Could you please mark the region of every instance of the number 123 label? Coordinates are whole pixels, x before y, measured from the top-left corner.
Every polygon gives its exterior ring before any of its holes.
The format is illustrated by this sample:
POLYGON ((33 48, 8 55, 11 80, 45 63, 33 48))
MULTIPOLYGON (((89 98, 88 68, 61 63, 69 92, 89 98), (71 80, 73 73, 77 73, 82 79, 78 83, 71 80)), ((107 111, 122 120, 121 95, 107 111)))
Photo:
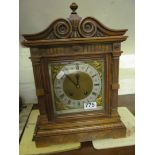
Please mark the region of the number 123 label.
POLYGON ((89 103, 84 103, 84 108, 85 110, 96 109, 97 107, 97 106, 96 102, 87 102, 89 103))

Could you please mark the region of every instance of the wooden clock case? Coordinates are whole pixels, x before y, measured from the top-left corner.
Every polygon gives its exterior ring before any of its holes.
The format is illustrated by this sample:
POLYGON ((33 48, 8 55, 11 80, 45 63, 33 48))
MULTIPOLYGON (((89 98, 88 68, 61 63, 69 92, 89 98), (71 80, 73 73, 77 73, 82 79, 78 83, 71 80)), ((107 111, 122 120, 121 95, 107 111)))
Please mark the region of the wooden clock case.
POLYGON ((25 47, 30 47, 31 59, 33 67, 34 76, 40 114, 38 117, 33 139, 38 147, 52 144, 72 142, 80 142, 103 138, 113 138, 124 137, 126 134, 126 129, 124 125, 121 121, 117 111, 118 103, 118 93, 119 85, 118 81, 119 75, 119 58, 122 52, 121 49, 121 42, 125 41, 128 37, 124 35, 128 29, 116 30, 108 28, 93 17, 87 17, 83 19, 75 12, 78 7, 75 3, 72 3, 70 7, 72 10, 71 15, 66 19, 61 18, 56 20, 46 29, 40 33, 29 35, 23 35, 24 39, 22 43, 25 47), (48 64, 52 62, 60 62, 66 60, 82 60, 84 59, 89 59, 93 60, 100 59, 104 59, 105 81, 104 90, 105 90, 104 94, 105 110, 78 113, 74 114, 68 114, 57 116, 54 115, 54 110, 51 93, 48 64))

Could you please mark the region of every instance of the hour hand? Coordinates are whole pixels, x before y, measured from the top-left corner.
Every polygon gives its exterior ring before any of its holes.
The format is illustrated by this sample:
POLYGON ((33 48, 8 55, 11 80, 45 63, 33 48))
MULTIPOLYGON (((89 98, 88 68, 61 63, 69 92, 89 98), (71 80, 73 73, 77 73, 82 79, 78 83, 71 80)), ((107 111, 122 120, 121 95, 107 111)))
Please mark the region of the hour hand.
POLYGON ((80 75, 78 73, 75 75, 76 79, 76 87, 79 88, 79 83, 80 75))

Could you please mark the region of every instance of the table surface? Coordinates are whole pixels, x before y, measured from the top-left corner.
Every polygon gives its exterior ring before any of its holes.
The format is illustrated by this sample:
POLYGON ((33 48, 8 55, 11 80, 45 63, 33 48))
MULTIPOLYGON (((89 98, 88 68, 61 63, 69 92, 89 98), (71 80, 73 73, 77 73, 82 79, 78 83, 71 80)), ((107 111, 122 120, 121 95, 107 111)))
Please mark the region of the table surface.
POLYGON ((107 139, 96 140, 92 141, 93 145, 95 149, 104 149, 120 147, 130 146, 135 145, 135 119, 131 112, 125 107, 122 107, 118 108, 118 111, 122 121, 123 122, 127 129, 126 137, 122 138, 114 139, 111 138, 107 139))
MULTIPOLYGON (((63 152, 73 150, 79 149, 81 147, 81 143, 71 143, 65 144, 53 145, 46 147, 40 148, 36 148, 35 143, 32 139, 35 127, 35 126, 39 112, 38 110, 32 110, 24 132, 20 144, 19 148, 20 152, 20 155, 30 155, 47 154, 63 152)), ((92 142, 94 148, 99 150, 104 149, 121 147, 132 146, 135 144, 134 133, 134 117, 128 109, 124 107, 120 107, 119 106, 118 111, 122 120, 127 128, 127 135, 125 138, 113 139, 110 138, 108 139, 95 140, 93 141, 92 142)))
POLYGON ((19 149, 20 155, 30 155, 34 154, 32 155, 43 154, 54 153, 66 151, 72 150, 80 148, 80 146, 81 146, 79 142, 77 143, 72 143, 56 145, 52 145, 47 147, 39 148, 38 149, 35 145, 35 143, 36 142, 32 141, 33 134, 34 132, 37 119, 38 114, 39 116, 39 111, 37 110, 32 110, 32 111, 30 115, 29 119, 25 128, 25 130, 22 138, 20 144, 19 149))
POLYGON ((33 105, 34 104, 30 104, 26 105, 23 105, 24 107, 20 113, 19 118, 19 139, 21 140, 22 135, 25 127, 27 123, 27 120, 31 112, 33 105))

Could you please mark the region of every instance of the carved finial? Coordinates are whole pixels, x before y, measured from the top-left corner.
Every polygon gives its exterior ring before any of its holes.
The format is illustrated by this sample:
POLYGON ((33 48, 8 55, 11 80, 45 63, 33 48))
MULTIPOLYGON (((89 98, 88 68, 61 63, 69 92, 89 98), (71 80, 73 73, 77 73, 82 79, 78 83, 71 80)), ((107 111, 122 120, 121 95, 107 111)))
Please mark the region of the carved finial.
POLYGON ((70 7, 72 11, 71 15, 72 14, 77 14, 75 11, 77 10, 78 6, 76 3, 72 3, 70 6, 70 7))

